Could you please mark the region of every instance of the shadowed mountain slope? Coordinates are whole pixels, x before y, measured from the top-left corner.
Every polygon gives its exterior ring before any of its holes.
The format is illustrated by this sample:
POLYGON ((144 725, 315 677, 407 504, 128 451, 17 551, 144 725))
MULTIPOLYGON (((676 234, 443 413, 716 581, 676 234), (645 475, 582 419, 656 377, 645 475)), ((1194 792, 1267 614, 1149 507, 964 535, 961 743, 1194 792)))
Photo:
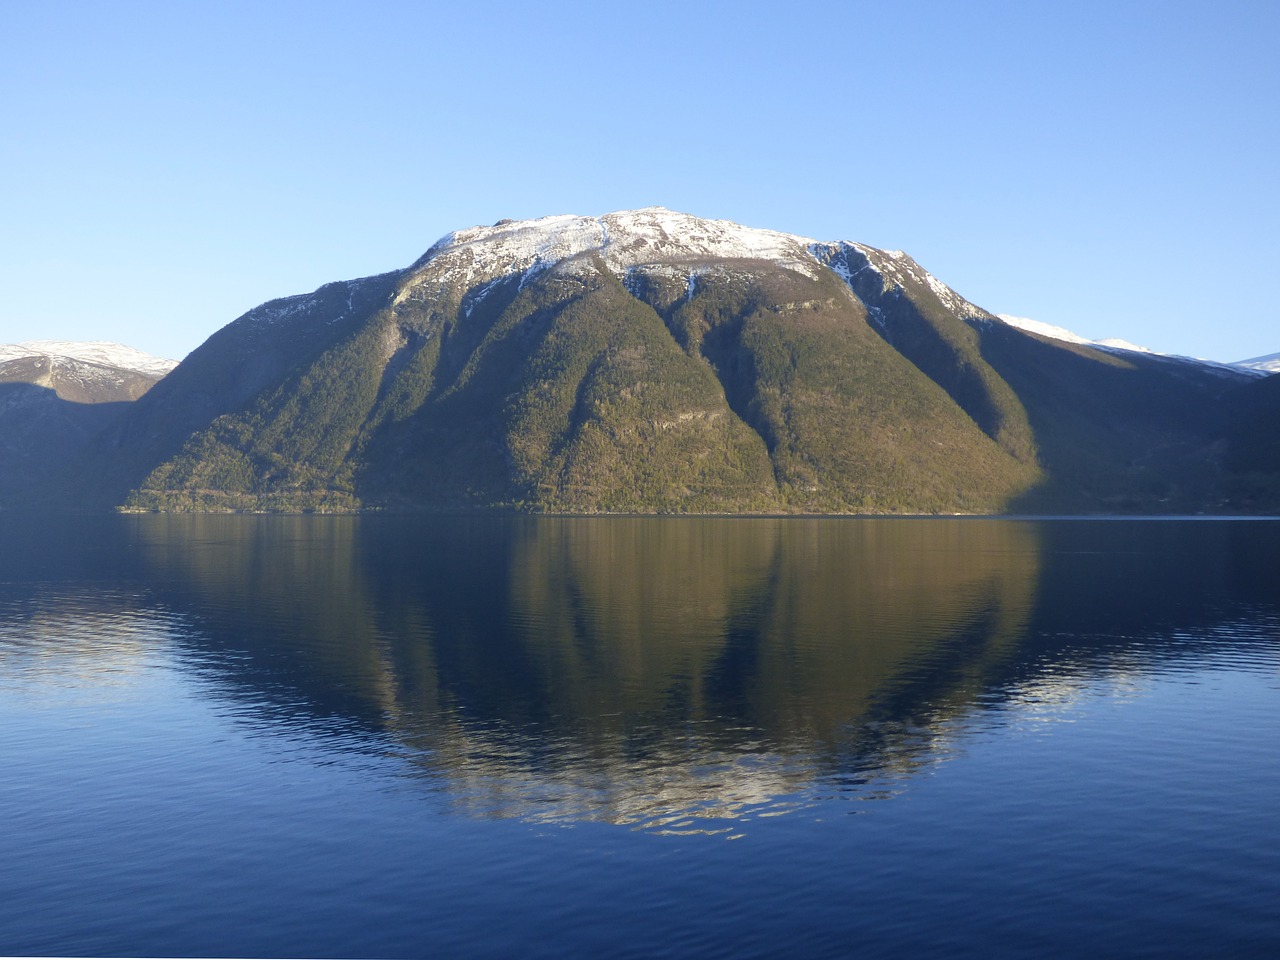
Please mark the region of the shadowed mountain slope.
POLYGON ((48 496, 51 489, 62 492, 67 465, 78 457, 89 442, 122 415, 132 402, 150 390, 175 364, 117 344, 56 341, 37 341, 0 346, 0 507, 29 504, 48 496))

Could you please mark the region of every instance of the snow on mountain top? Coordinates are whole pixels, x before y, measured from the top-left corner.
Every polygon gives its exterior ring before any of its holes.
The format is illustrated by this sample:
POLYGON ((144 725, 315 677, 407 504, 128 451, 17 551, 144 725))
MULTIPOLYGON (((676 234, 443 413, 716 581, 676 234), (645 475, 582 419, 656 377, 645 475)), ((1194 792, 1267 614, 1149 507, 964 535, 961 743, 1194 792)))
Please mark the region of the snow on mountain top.
POLYGON ((177 361, 156 357, 131 347, 115 343, 102 341, 84 342, 53 340, 34 340, 11 344, 0 344, 0 362, 26 357, 37 356, 59 357, 127 370, 159 378, 165 375, 177 366, 177 361))
POLYGON ((886 251, 849 241, 821 243, 807 237, 745 226, 731 221, 705 219, 655 206, 592 217, 562 215, 522 221, 502 220, 491 226, 478 226, 448 234, 435 244, 412 268, 417 278, 401 292, 400 299, 417 298, 425 285, 480 290, 468 309, 500 278, 518 275, 527 277, 553 266, 572 273, 576 257, 596 252, 610 269, 622 276, 636 268, 673 268, 687 273, 691 291, 700 267, 707 262, 742 260, 766 261, 816 279, 826 265, 852 284, 851 252, 862 262, 856 270, 872 269, 887 289, 911 283, 925 284, 947 307, 966 317, 990 316, 931 275, 901 250, 886 251))
POLYGON ((726 220, 708 220, 658 207, 616 212, 595 218, 565 215, 522 221, 501 221, 491 226, 479 226, 451 233, 436 243, 418 265, 465 269, 468 281, 549 266, 589 252, 598 252, 612 269, 623 271, 640 265, 719 259, 749 259, 773 261, 813 276, 817 266, 807 251, 810 240, 778 232, 746 227, 726 220))
POLYGON ((1280 373, 1280 352, 1237 362, 1234 366, 1271 373, 1280 373))
POLYGON ((774 231, 746 227, 728 220, 707 220, 657 207, 616 213, 600 218, 608 232, 607 256, 618 257, 625 266, 647 262, 650 254, 662 256, 669 251, 680 257, 736 258, 765 260, 795 264, 812 262, 807 250, 812 240, 774 231))

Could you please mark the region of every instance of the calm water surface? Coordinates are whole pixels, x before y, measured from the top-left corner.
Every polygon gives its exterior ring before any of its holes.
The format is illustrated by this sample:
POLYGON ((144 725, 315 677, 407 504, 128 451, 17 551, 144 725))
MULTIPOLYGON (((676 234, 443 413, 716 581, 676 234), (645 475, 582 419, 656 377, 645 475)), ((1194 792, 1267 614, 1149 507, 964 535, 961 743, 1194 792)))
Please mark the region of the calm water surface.
POLYGON ((146 517, 46 520, 0 516, 0 953, 56 955, 313 956, 869 956, 1280 956, 1280 523, 1263 521, 489 519, 146 517))

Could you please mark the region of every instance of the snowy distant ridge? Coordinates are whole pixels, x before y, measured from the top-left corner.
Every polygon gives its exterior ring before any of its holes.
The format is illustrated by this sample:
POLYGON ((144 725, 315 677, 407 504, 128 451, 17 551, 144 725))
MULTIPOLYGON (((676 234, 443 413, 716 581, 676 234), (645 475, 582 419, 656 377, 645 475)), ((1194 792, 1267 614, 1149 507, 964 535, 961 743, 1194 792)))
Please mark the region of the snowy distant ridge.
POLYGON ((1150 349, 1112 338, 1101 340, 1090 340, 1064 328, 1027 318, 1001 314, 997 314, 998 319, 1009 325, 1028 332, 1065 342, 1094 346, 1103 346, 1146 353, 1153 353, 1150 349))
POLYGON ((11 344, 0 344, 0 363, 28 357, 65 358, 129 371, 156 378, 163 377, 177 365, 178 361, 156 357, 134 348, 116 343, 103 341, 84 342, 56 340, 34 340, 11 344))
POLYGON ((1274 373, 1280 373, 1280 353, 1267 355, 1237 362, 1233 365, 1242 368, 1261 371, 1269 374, 1274 373))
POLYGON ((1207 360, 1162 353, 1121 339, 1113 338, 1090 340, 1063 328, 1027 318, 998 314, 998 319, 1011 326, 1031 333, 1065 342, 1074 343, 1112 351, 1135 352, 1176 361, 1195 363, 1241 374, 1262 376, 1280 369, 1280 354, 1232 364, 1226 364, 1207 360), (1267 363, 1275 364, 1267 367, 1267 363))

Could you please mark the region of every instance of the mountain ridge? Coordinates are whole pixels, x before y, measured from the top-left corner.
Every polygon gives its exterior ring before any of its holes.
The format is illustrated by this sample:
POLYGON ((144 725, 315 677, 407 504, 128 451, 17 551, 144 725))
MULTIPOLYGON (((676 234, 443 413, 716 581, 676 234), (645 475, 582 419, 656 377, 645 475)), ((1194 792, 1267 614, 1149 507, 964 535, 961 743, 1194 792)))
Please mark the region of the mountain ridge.
POLYGON ((130 346, 110 341, 73 341, 48 339, 25 341, 13 344, 0 344, 0 364, 16 359, 45 357, 76 361, 136 373, 158 380, 177 366, 178 361, 155 356, 130 346))
POLYGON ((1003 322, 1024 331, 1057 340, 1125 353, 1140 353, 1173 361, 1200 364, 1208 367, 1255 376, 1265 376, 1280 371, 1280 353, 1244 360, 1226 363, 1201 358, 1160 352, 1119 338, 1107 338, 1091 340, 1062 327, 1027 318, 997 313, 997 318, 1003 322))

